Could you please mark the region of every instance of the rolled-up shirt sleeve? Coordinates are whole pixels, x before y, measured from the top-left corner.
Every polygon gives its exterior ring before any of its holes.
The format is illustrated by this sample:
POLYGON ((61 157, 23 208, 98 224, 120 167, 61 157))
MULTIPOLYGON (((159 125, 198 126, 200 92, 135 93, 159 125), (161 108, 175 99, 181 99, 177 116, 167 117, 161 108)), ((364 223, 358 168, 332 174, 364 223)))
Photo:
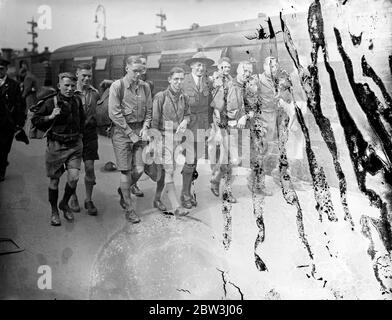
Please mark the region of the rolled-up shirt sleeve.
POLYGON ((128 125, 122 112, 121 106, 120 95, 121 86, 120 84, 120 80, 116 80, 110 87, 109 94, 108 107, 108 111, 109 117, 113 122, 113 123, 119 127, 124 130, 125 135, 130 135, 133 131, 128 125))

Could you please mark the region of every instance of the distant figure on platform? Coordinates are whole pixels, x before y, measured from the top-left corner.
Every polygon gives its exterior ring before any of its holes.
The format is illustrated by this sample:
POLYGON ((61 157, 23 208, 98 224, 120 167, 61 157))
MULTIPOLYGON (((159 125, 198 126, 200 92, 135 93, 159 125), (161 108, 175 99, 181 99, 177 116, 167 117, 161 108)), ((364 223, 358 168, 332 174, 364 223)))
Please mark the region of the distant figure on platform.
POLYGON ((0 57, 0 182, 5 180, 6 167, 8 166, 8 155, 11 149, 15 133, 23 127, 26 119, 25 112, 25 104, 21 94, 19 85, 16 81, 11 79, 7 75, 7 71, 9 63, 10 62, 0 57))
POLYGON ((141 60, 146 69, 145 73, 142 75, 141 76, 141 80, 142 80, 147 83, 150 87, 150 91, 151 91, 153 97, 153 93, 154 87, 153 81, 149 80, 147 80, 147 59, 144 57, 140 57, 141 60))
MULTIPOLYGON (((97 102, 99 99, 99 91, 91 86, 92 74, 92 66, 86 63, 78 65, 76 72, 77 82, 77 87, 75 94, 81 99, 86 119, 84 126, 83 141, 83 160, 85 168, 85 176, 84 178, 86 195, 84 205, 89 215, 97 215, 97 209, 92 200, 93 187, 96 183, 96 179, 94 165, 94 161, 99 159, 98 150, 98 144, 97 123, 96 114, 97 102)), ((70 207, 74 212, 80 212, 80 206, 76 193, 71 196, 70 207)))
POLYGON ((22 84, 22 98, 26 100, 25 101, 27 109, 26 108, 26 113, 29 108, 37 102, 38 82, 37 78, 25 67, 22 67, 19 72, 19 77, 22 84))
POLYGON ((75 95, 77 77, 71 73, 59 73, 59 84, 58 82, 59 93, 55 96, 46 100, 41 107, 34 115, 31 120, 34 126, 47 133, 47 146, 45 158, 46 164, 46 172, 50 180, 48 193, 52 211, 51 220, 51 225, 56 226, 61 225, 58 208, 63 211, 64 218, 70 222, 74 221, 74 216, 72 211, 68 205, 68 201, 75 192, 79 176, 83 152, 82 138, 85 122, 85 116, 80 98, 75 95), (67 171, 67 181, 62 199, 57 208, 58 196, 58 186, 60 178, 65 171, 67 171))

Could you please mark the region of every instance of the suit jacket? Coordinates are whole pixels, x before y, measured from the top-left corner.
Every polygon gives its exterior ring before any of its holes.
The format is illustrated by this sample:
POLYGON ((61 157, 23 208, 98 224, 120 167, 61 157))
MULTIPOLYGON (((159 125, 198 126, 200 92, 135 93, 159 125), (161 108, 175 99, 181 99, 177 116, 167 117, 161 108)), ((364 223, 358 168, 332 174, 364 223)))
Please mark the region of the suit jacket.
POLYGON ((25 104, 20 91, 20 86, 16 81, 11 79, 7 76, 7 77, 4 83, 0 88, 0 131, 5 132, 9 130, 14 130, 18 126, 23 127, 25 122, 25 104))
POLYGON ((192 74, 187 74, 185 77, 183 87, 184 93, 189 97, 190 117, 190 122, 188 126, 188 129, 192 130, 195 135, 197 129, 203 129, 207 130, 212 122, 212 108, 209 107, 212 99, 211 93, 212 89, 212 85, 210 81, 204 76, 202 77, 201 82, 201 87, 199 91, 193 78, 192 74))

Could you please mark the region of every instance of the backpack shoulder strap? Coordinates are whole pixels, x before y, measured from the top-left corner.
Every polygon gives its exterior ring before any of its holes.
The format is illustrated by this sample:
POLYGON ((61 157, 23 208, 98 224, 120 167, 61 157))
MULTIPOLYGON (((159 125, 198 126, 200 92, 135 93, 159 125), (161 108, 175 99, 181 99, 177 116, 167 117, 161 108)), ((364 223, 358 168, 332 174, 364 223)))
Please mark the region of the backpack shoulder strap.
POLYGON ((125 86, 123 78, 121 78, 120 81, 120 107, 121 105, 121 104, 124 98, 125 92, 125 86))
MULTIPOLYGON (((44 139, 53 127, 56 121, 56 118, 55 118, 50 126, 45 132, 43 136, 44 139)), ((58 107, 58 103, 57 96, 56 94, 53 98, 54 103, 54 107, 56 108, 58 107)))

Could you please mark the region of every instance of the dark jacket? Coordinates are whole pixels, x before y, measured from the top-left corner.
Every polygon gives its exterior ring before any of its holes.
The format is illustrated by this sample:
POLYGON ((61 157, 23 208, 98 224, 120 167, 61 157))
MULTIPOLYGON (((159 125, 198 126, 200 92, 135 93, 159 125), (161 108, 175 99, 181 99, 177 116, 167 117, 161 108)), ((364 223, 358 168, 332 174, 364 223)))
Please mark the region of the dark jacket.
POLYGON ((57 95, 58 105, 61 109, 61 113, 52 120, 48 121, 46 117, 50 115, 54 108, 54 99, 53 97, 46 100, 39 110, 34 115, 31 120, 34 126, 43 131, 47 131, 54 121, 54 125, 48 134, 48 139, 57 140, 53 137, 52 132, 56 135, 64 135, 64 136, 77 134, 82 135, 84 131, 85 116, 82 104, 79 97, 75 96, 68 98, 58 93, 57 95))
POLYGON ((7 77, 4 83, 0 88, 0 132, 4 132, 10 130, 15 130, 16 126, 20 126, 23 127, 26 119, 25 112, 25 104, 23 99, 21 95, 20 88, 19 84, 14 80, 7 77))
POLYGON ((212 108, 210 108, 210 104, 212 100, 212 96, 211 93, 212 89, 212 85, 206 77, 202 77, 201 87, 200 91, 197 89, 196 84, 191 73, 185 76, 183 87, 184 92, 189 98, 189 103, 191 115, 190 118, 190 122, 188 128, 196 135, 197 129, 203 129, 207 130, 209 128, 212 121, 212 108))
POLYGON ((85 121, 84 130, 84 138, 97 138, 97 103, 99 99, 99 94, 98 90, 90 86, 85 97, 84 97, 82 92, 77 90, 75 94, 79 97, 83 104, 83 109, 86 117, 85 121))
POLYGON ((153 103, 153 108, 152 123, 151 128, 154 128, 163 131, 165 130, 165 121, 171 121, 173 124, 173 130, 176 130, 179 124, 185 119, 189 122, 190 120, 190 116, 189 99, 182 91, 179 95, 178 102, 171 92, 169 88, 165 90, 157 93, 154 98, 153 103))

